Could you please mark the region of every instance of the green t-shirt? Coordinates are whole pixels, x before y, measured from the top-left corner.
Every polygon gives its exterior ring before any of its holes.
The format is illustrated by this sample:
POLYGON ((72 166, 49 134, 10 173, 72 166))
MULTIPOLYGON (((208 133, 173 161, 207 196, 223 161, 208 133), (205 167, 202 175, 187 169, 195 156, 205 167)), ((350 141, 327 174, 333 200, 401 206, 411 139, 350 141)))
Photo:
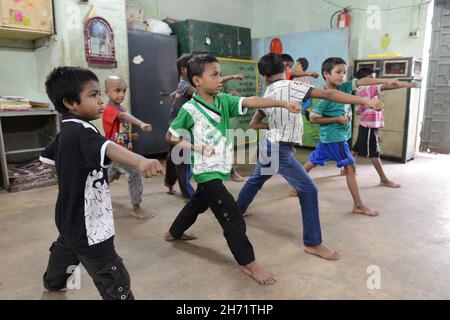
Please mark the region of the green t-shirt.
MULTIPOLYGON (((326 100, 320 100, 316 107, 312 111, 313 116, 332 118, 346 115, 350 117, 350 121, 344 125, 338 123, 324 124, 320 124, 320 143, 331 143, 348 141, 351 137, 351 132, 352 128, 351 124, 352 114, 352 109, 350 104, 345 104, 333 102, 326 100)), ((351 95, 357 89, 356 83, 357 79, 345 82, 336 88, 338 90, 351 95)))
POLYGON ((233 161, 233 136, 229 134, 228 130, 230 127, 230 119, 239 115, 244 115, 247 110, 243 110, 242 105, 243 98, 221 93, 214 97, 214 106, 208 103, 195 93, 190 101, 184 104, 178 115, 173 121, 169 129, 172 135, 176 137, 182 136, 189 137, 192 144, 200 146, 202 145, 214 147, 215 152, 212 156, 207 157, 197 152, 191 152, 191 165, 194 178, 198 183, 204 183, 216 179, 226 180, 229 179, 233 161))

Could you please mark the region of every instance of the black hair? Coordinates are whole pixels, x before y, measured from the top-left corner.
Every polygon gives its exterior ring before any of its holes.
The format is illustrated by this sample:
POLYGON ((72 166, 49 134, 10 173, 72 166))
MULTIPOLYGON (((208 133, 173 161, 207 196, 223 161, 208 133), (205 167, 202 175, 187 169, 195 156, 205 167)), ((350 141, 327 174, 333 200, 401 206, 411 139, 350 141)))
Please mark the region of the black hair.
POLYGON ((322 65, 322 75, 325 80, 325 78, 324 73, 326 72, 330 74, 335 66, 340 64, 344 64, 347 65, 346 61, 341 58, 337 57, 332 57, 325 60, 322 65))
POLYGON ((283 62, 291 62, 292 64, 294 63, 294 59, 288 54, 281 54, 281 58, 283 62))
POLYGON ((269 53, 260 58, 258 62, 258 68, 259 72, 262 76, 266 76, 268 77, 285 72, 285 68, 281 55, 274 53, 269 53))
POLYGON ((219 63, 219 62, 216 57, 210 54, 201 54, 197 55, 194 55, 188 62, 188 78, 190 83, 194 86, 195 86, 194 82, 192 80, 194 76, 201 76, 204 72, 206 64, 213 63, 219 63))
POLYGON ((304 57, 302 57, 297 59, 297 63, 301 64, 303 71, 307 71, 307 70, 309 66, 309 61, 304 57))
POLYGON ((64 105, 63 100, 65 99, 69 102, 81 103, 80 94, 83 90, 85 84, 90 81, 94 81, 99 82, 97 76, 91 71, 87 69, 79 67, 57 67, 47 77, 45 84, 46 92, 49 98, 58 112, 62 114, 68 113, 69 109, 64 105))
POLYGON ((356 78, 359 79, 357 80, 365 78, 372 75, 375 71, 370 68, 362 68, 358 70, 356 74, 356 78))
POLYGON ((184 68, 188 68, 188 62, 193 56, 193 54, 182 54, 177 60, 177 68, 179 73, 181 73, 181 68, 186 67, 184 68))

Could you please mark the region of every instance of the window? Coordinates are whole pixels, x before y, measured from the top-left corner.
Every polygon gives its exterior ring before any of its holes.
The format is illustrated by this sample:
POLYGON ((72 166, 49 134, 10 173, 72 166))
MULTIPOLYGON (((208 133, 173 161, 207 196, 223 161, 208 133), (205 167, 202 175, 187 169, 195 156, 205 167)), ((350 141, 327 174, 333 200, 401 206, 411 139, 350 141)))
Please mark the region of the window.
POLYGON ((94 17, 88 20, 84 28, 85 46, 86 59, 89 67, 104 68, 117 68, 117 62, 115 58, 114 35, 112 29, 107 21, 100 17, 94 17))

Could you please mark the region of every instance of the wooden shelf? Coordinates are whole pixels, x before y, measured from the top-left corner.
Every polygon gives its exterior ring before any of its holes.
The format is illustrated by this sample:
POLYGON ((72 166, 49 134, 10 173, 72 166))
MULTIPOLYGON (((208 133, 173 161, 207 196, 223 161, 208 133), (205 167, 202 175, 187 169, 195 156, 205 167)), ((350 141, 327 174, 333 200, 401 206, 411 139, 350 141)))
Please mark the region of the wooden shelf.
POLYGON ((32 149, 25 149, 10 151, 5 152, 5 155, 21 154, 26 153, 30 153, 41 152, 46 149, 44 148, 36 148, 32 149))
POLYGON ((54 34, 52 33, 44 32, 28 30, 11 28, 4 27, 0 27, 0 38, 6 39, 21 40, 35 40, 52 36, 54 34))
POLYGON ((36 108, 38 109, 34 109, 27 111, 0 111, 0 117, 9 117, 26 116, 47 115, 52 115, 57 114, 56 110, 51 109, 47 108, 36 108))

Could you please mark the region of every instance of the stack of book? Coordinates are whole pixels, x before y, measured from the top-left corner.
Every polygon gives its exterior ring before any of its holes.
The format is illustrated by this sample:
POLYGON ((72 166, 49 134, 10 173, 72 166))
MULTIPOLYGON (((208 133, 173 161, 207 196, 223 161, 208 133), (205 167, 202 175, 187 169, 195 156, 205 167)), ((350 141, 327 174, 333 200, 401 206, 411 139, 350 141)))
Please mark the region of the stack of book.
POLYGON ((52 185, 57 182, 57 176, 55 172, 51 169, 44 165, 38 160, 35 160, 26 164, 16 165, 8 165, 8 174, 10 185, 10 192, 15 192, 32 189, 34 188, 52 185))
POLYGON ((49 108, 49 104, 50 103, 46 102, 31 101, 29 102, 32 108, 49 108))
POLYGON ((24 111, 29 110, 31 109, 31 105, 29 101, 23 97, 15 96, 0 96, 0 111, 24 111))

